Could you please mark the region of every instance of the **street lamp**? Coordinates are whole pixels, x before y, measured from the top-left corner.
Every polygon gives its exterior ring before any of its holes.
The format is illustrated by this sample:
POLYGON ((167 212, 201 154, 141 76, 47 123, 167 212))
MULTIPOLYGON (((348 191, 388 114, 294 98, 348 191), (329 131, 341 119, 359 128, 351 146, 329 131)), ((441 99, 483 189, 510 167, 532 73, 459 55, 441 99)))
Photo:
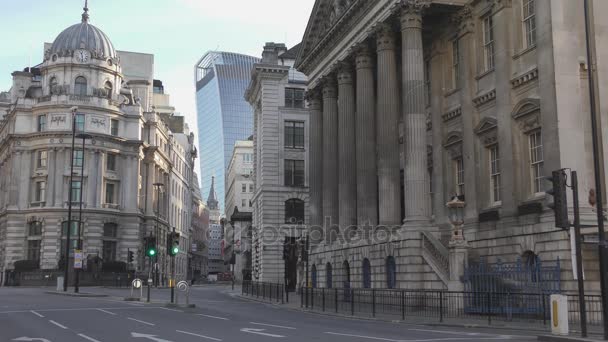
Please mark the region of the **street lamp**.
POLYGON ((452 234, 451 241, 464 241, 462 229, 464 222, 464 208, 466 204, 463 200, 462 202, 459 197, 455 195, 446 205, 448 209, 448 214, 450 222, 452 226, 452 234))
MULTIPOLYGON (((83 199, 82 201, 84 185, 84 176, 85 144, 85 139, 92 139, 93 137, 88 134, 82 133, 77 135, 77 137, 82 139, 82 151, 83 155, 81 167, 81 175, 80 173, 81 182, 79 198, 79 214, 78 235, 78 239, 77 243, 78 247, 78 250, 82 250, 82 241, 81 237, 82 225, 82 207, 83 199)), ((74 292, 77 293, 79 292, 79 275, 81 268, 75 270, 74 292)))
POLYGON ((71 162, 69 187, 68 198, 68 218, 66 230, 65 264, 64 272, 63 289, 64 292, 67 292, 68 283, 69 265, 70 237, 72 221, 72 197, 73 183, 74 163, 74 159, 76 123, 76 115, 79 108, 75 106, 71 108, 72 118, 72 135, 71 152, 71 156, 70 160, 71 162))

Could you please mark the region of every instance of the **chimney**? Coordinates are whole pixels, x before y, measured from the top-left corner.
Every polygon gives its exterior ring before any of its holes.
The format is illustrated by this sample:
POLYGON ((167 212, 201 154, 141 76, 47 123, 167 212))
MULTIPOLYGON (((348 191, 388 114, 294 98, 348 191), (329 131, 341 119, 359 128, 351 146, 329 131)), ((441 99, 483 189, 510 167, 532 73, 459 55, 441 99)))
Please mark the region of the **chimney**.
POLYGON ((285 44, 279 43, 269 42, 265 44, 264 49, 262 55, 262 64, 270 64, 274 65, 278 64, 278 57, 287 50, 285 44))

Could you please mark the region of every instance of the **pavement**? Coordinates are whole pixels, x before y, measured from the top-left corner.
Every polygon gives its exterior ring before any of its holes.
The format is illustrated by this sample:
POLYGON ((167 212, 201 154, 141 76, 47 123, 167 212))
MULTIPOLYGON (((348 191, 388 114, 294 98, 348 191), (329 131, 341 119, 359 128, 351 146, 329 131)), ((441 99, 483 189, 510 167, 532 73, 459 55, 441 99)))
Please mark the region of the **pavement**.
POLYGON ((0 288, 0 341, 83 342, 114 342, 131 341, 135 342, 244 341, 291 341, 372 342, 376 341, 413 342, 468 341, 476 342, 499 341, 535 341, 537 337, 524 331, 498 331, 494 329, 445 327, 363 320, 314 314, 299 310, 286 310, 280 306, 247 300, 240 298, 240 287, 232 291, 230 286, 211 285, 191 288, 190 302, 196 304, 196 308, 166 308, 165 304, 171 295, 168 289, 151 289, 152 303, 124 302, 124 297, 130 297, 130 289, 86 288, 86 293, 107 295, 107 297, 83 297, 61 296, 47 294, 48 288, 0 288))

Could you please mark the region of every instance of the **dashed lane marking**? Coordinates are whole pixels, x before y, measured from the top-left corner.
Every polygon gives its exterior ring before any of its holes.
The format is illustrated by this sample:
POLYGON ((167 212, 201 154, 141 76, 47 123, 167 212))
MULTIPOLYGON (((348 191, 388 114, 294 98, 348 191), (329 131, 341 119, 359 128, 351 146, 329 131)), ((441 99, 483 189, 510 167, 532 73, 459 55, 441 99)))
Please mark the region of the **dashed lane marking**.
POLYGON ((110 315, 116 315, 118 314, 102 309, 97 309, 98 311, 103 312, 110 315))
POLYGON ((147 322, 140 320, 134 318, 128 317, 128 319, 134 321, 144 324, 152 326, 155 326, 155 324, 147 322))
POLYGON ((89 341, 94 342, 102 342, 100 341, 83 334, 79 334, 77 335, 89 341))
POLYGON ((284 329, 296 330, 296 328, 292 327, 283 326, 279 325, 268 324, 264 323, 253 322, 249 322, 250 324, 263 326, 279 328, 284 329))
POLYGON ((41 318, 42 318, 46 317, 41 314, 33 310, 30 310, 31 313, 41 318))
POLYGON ((176 330, 176 332, 188 335, 199 337, 206 339, 212 340, 215 341, 223 341, 220 339, 216 338, 207 336, 194 333, 178 330, 176 330))
POLYGON ((185 311, 180 310, 167 308, 161 307, 160 309, 166 310, 169 311, 178 312, 182 313, 185 311))
POLYGON ((49 322, 63 329, 68 329, 67 327, 53 320, 49 320, 49 322))
POLYGON ((228 318, 215 316, 208 315, 202 314, 198 314, 196 315, 201 316, 214 319, 223 320, 229 320, 228 318))

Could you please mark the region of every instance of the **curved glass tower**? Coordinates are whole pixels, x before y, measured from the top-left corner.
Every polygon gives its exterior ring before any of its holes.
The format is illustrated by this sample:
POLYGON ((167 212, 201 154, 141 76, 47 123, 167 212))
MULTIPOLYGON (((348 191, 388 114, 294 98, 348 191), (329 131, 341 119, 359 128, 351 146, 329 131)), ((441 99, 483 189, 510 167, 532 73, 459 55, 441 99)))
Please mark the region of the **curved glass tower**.
POLYGON ((199 136, 199 151, 201 170, 201 191, 204 195, 209 192, 213 175, 218 180, 214 186, 218 196, 220 210, 223 214, 225 208, 225 171, 228 166, 234 146, 236 140, 246 140, 253 132, 253 110, 244 98, 245 91, 251 79, 251 70, 254 64, 260 62, 259 58, 240 54, 225 52, 208 52, 197 63, 195 69, 197 112, 199 136))

